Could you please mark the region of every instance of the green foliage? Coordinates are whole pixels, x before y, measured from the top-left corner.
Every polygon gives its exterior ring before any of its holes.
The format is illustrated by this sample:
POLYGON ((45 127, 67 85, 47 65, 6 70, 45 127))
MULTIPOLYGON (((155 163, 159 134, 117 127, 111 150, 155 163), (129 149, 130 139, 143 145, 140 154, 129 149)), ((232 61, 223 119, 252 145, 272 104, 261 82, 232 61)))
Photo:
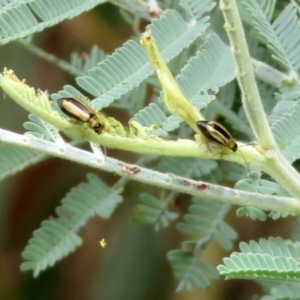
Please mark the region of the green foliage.
POLYGON ((104 60, 106 56, 104 52, 100 49, 99 49, 97 45, 93 45, 88 54, 84 53, 79 54, 76 52, 72 53, 71 58, 71 62, 70 62, 73 67, 73 68, 77 69, 77 72, 80 73, 86 74, 88 70, 92 68, 97 64, 103 60, 104 60))
POLYGON ((289 71, 298 69, 300 65, 299 54, 300 48, 299 44, 300 34, 300 27, 297 17, 297 8, 293 1, 288 5, 286 7, 280 15, 271 26, 269 21, 256 1, 249 1, 243 0, 242 3, 247 7, 252 17, 253 24, 263 39, 265 39, 268 48, 272 51, 274 59, 277 61, 289 71))
POLYGON ((133 219, 134 222, 139 223, 153 224, 155 229, 155 230, 159 230, 168 226, 169 226, 170 222, 174 221, 178 217, 177 213, 168 210, 170 205, 169 201, 162 201, 148 194, 140 194, 140 197, 142 204, 137 205, 133 219))
POLYGON ((123 200, 120 195, 121 190, 115 189, 111 189, 107 186, 94 174, 87 174, 88 182, 72 189, 62 200, 62 206, 56 210, 59 217, 43 221, 41 227, 33 233, 33 239, 32 237, 21 256, 26 260, 21 266, 21 270, 32 270, 35 277, 39 275, 41 271, 53 265, 67 255, 75 250, 82 242, 81 238, 76 233, 90 218, 96 215, 106 219, 110 217, 116 206, 123 200))
POLYGON ((253 220, 257 220, 264 221, 267 219, 267 215, 262 210, 255 208, 257 207, 253 207, 247 206, 249 207, 243 207, 239 208, 236 212, 236 215, 239 217, 248 217, 252 219, 253 220))
MULTIPOLYGON (((133 221, 143 224, 152 224, 157 231, 175 223, 176 229, 185 236, 180 248, 169 252, 168 259, 179 283, 177 291, 208 287, 220 274, 230 279, 278 280, 280 284, 268 285, 264 299, 299 299, 299 258, 300 222, 298 217, 293 227, 292 241, 279 238, 262 239, 240 244, 240 252, 232 253, 217 270, 201 256, 214 238, 224 250, 231 250, 237 234, 225 220, 231 206, 203 197, 194 197, 191 204, 183 203, 182 211, 188 210, 180 222, 176 221, 180 213, 172 211, 177 194, 174 190, 168 193, 164 191, 158 199, 149 192, 140 194, 141 203, 136 206, 133 221)), ((238 87, 235 81, 236 66, 228 40, 223 35, 223 18, 209 19, 220 11, 214 0, 182 0, 178 1, 162 1, 167 8, 160 17, 151 19, 149 26, 165 61, 169 66, 184 95, 209 120, 217 120, 229 126, 233 136, 251 140, 253 135, 242 107, 238 87)), ((93 174, 87 175, 88 181, 74 188, 62 199, 62 206, 56 210, 58 216, 42 222, 29 241, 22 255, 24 260, 21 270, 32 270, 35 277, 75 250, 83 242, 77 233, 91 217, 109 218, 122 199, 121 192, 128 178, 140 180, 139 172, 153 184, 155 173, 148 169, 150 164, 157 172, 170 173, 163 179, 172 181, 174 174, 180 176, 182 181, 190 186, 191 179, 231 186, 237 181, 235 188, 252 193, 284 197, 290 197, 284 188, 256 169, 243 179, 245 169, 230 162, 220 162, 192 157, 174 157, 167 154, 163 157, 156 156, 137 164, 137 168, 126 169, 123 156, 118 160, 109 156, 96 161, 105 164, 104 170, 115 171, 121 164, 127 179, 122 178, 115 186, 109 187, 93 174)), ((91 98, 90 106, 97 111, 107 107, 122 110, 122 120, 133 118, 144 131, 143 142, 171 140, 193 137, 190 129, 182 123, 182 119, 165 111, 160 85, 146 56, 144 50, 137 41, 140 35, 135 35, 110 55, 105 55, 103 51, 94 45, 88 54, 72 54, 70 63, 49 55, 30 43, 26 48, 50 61, 73 76, 78 86, 66 84, 61 91, 52 94, 53 99, 70 96, 82 99, 91 98)), ((263 105, 276 140, 283 154, 289 162, 297 164, 300 157, 300 86, 297 72, 300 66, 300 38, 299 5, 293 1, 280 12, 278 2, 274 0, 238 0, 251 53, 268 71, 265 77, 259 68, 255 70, 263 105), (285 79, 280 86, 274 85, 278 64, 290 74, 279 73, 285 79), (271 50, 274 60, 265 59, 271 50)), ((71 19, 105 1, 97 0, 66 0, 53 2, 44 0, 28 1, 3 1, 0 5, 0 45, 36 33, 67 19, 71 19)), ((48 96, 35 91, 24 84, 22 90, 13 79, 8 87, 14 91, 13 99, 26 109, 34 113, 24 125, 30 135, 39 140, 52 141, 58 148, 65 143, 56 128, 46 122, 49 115, 60 122, 56 127, 63 129, 70 125, 66 118, 56 111, 56 104, 48 101, 48 96)), ((46 158, 47 154, 0 143, 0 180, 22 171, 46 158)), ((237 210, 237 216, 264 221, 269 217, 275 220, 290 215, 279 211, 267 213, 250 204, 237 210)), ((142 12, 132 16, 126 15, 127 20, 133 27, 133 34, 139 30, 142 12)), ((136 136, 128 129, 118 141, 120 144, 136 136)), ((114 139, 117 134, 105 133, 98 138, 114 139)), ((94 153, 84 152, 94 158, 99 154, 93 146, 94 153)), ((0 86, 7 83, 0 74, 0 86)), ((214 185, 202 185, 214 192, 214 185)), ((241 156, 241 151, 234 152, 235 158, 241 156)), ((235 197, 240 197, 241 191, 235 191, 235 197)), ((227 194, 228 190, 225 186, 221 193, 227 194)), ((248 158, 251 166, 251 152, 248 158)), ((123 5, 131 1, 121 1, 123 5)))
POLYGON ((237 253, 237 252, 232 253, 229 258, 224 258, 224 265, 219 265, 217 268, 222 276, 226 276, 227 279, 240 278, 240 279, 273 280, 279 280, 292 281, 299 280, 300 276, 300 269, 298 264, 300 252, 300 246, 299 242, 294 243, 288 240, 284 240, 280 238, 269 238, 268 240, 264 239, 260 239, 259 243, 250 240, 249 244, 244 242, 240 243, 240 248, 241 252, 237 253))
POLYGON ((233 80, 235 69, 234 61, 230 51, 218 36, 217 34, 211 33, 206 38, 202 51, 198 51, 195 56, 190 59, 182 70, 181 74, 176 79, 184 94, 193 102, 198 102, 192 98, 197 96, 202 91, 211 90, 215 93, 217 93, 219 88, 220 87, 233 80))
POLYGON ((300 287, 299 283, 294 283, 286 282, 288 283, 277 284, 272 287, 268 295, 262 297, 261 300, 280 300, 284 299, 289 300, 297 300, 299 299, 300 287))
POLYGON ((282 196, 287 194, 286 193, 279 184, 276 183, 268 180, 262 179, 260 174, 255 171, 253 171, 249 173, 248 178, 241 180, 240 181, 236 183, 236 187, 239 189, 247 191, 258 192, 264 194, 274 195, 274 194, 282 196))
POLYGON ((8 177, 18 173, 35 164, 43 160, 47 157, 46 155, 37 151, 26 149, 20 148, 13 145, 7 144, 0 144, 0 181, 8 177))
MULTIPOLYGON (((280 185, 275 182, 261 178, 261 174, 255 171, 249 173, 247 178, 241 180, 236 183, 236 188, 247 191, 258 192, 264 194, 272 195, 287 196, 288 194, 280 185)), ((237 211, 237 216, 242 217, 248 217, 252 219, 252 220, 256 220, 265 221, 267 217, 266 213, 255 207, 248 206, 248 207, 239 208, 237 211)), ((281 217, 286 218, 289 214, 277 212, 271 212, 267 215, 271 218, 275 220, 281 217)))
POLYGON ((200 19, 204 13, 206 13, 210 11, 214 8, 216 4, 214 1, 210 0, 204 0, 200 2, 196 0, 179 0, 180 4, 185 8, 188 13, 196 19, 200 19))
POLYGON ((30 118, 31 122, 25 122, 23 127, 29 131, 27 133, 32 135, 38 138, 55 141, 56 137, 58 137, 58 129, 53 126, 46 122, 45 122, 36 116, 31 114, 30 116, 29 114, 29 120, 30 118))
POLYGON ((170 122, 162 110, 157 104, 153 103, 150 104, 150 105, 141 110, 136 114, 134 115, 134 119, 142 125, 142 126, 147 127, 154 125, 154 127, 149 134, 154 134, 158 136, 167 137, 167 132, 163 129, 165 128, 169 129, 166 131, 171 131, 175 129, 178 125, 178 123, 170 122), (173 126, 175 125, 176 127, 173 126))
MULTIPOLYGON (((289 162, 294 162, 295 160, 300 158, 299 150, 300 144, 300 130, 298 125, 298 121, 300 116, 300 100, 297 101, 293 102, 290 111, 286 112, 286 105, 283 111, 281 111, 281 118, 276 121, 272 123, 272 130, 274 133, 277 142, 281 149, 283 154, 289 162)), ((280 106, 284 108, 284 105, 280 106)))
POLYGON ((73 18, 78 15, 94 7, 99 4, 105 2, 102 0, 63 0, 55 3, 55 6, 51 1, 39 0, 34 1, 16 1, 16 3, 11 3, 11 1, 2 4, 2 7, 0 11, 0 44, 4 44, 17 39, 25 37, 29 35, 43 30, 48 27, 52 26, 64 20, 73 18))
MULTIPOLYGON (((146 58, 144 51, 137 42, 130 40, 119 49, 96 66, 87 71, 88 75, 82 76, 76 79, 77 83, 81 88, 95 97, 92 104, 93 109, 99 110, 111 104, 114 100, 119 98, 127 93, 137 86, 153 73, 152 68, 146 58)), ((206 17, 202 19, 194 26, 188 27, 187 23, 181 18, 179 14, 174 11, 167 11, 161 18, 154 21, 150 27, 153 30, 156 41, 166 61, 167 62, 178 55, 182 50, 190 45, 205 29, 208 26, 206 17), (165 35, 158 35, 158 33, 163 30, 165 35)), ((65 96, 62 90, 58 95, 65 96)), ((55 94, 54 97, 59 98, 55 94)))
POLYGON ((209 278, 217 278, 216 273, 213 267, 209 264, 203 261, 200 257, 201 253, 204 251, 211 239, 215 238, 223 248, 230 250, 233 245, 232 241, 237 237, 236 233, 224 220, 225 217, 230 207, 230 205, 213 202, 208 199, 198 198, 194 197, 192 205, 189 206, 189 213, 183 217, 184 222, 180 223, 176 226, 179 231, 191 235, 196 236, 198 240, 183 241, 181 249, 173 250, 168 253, 168 258, 171 263, 175 276, 180 282, 177 288, 178 291, 186 290, 190 290, 194 288, 202 288, 208 286, 210 282, 209 278))
POLYGON ((188 249, 186 251, 182 250, 173 250, 168 253, 168 259, 172 265, 175 276, 180 282, 177 288, 177 291, 190 291, 196 288, 204 288, 210 285, 210 279, 218 279, 218 274, 214 268, 208 263, 196 257, 195 257, 192 249, 190 253, 188 249))

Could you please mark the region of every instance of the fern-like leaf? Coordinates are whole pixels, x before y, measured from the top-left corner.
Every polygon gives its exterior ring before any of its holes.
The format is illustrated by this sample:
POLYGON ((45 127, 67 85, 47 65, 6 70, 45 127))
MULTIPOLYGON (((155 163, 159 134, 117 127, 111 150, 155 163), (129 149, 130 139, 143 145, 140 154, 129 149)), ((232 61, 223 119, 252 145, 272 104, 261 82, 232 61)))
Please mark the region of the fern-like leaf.
POLYGON ((275 59, 289 71, 294 70, 296 71, 300 66, 300 24, 297 15, 297 9, 294 3, 292 2, 288 5, 285 8, 272 25, 268 21, 267 17, 263 12, 261 8, 256 1, 249 1, 243 0, 242 2, 249 11, 252 17, 253 23, 261 36, 267 41, 267 45, 273 53, 275 59))
MULTIPOLYGON (((300 98, 300 91, 296 92, 298 93, 293 93, 296 97, 296 99, 292 99, 289 97, 293 95, 290 95, 286 98, 281 94, 275 94, 276 98, 278 98, 280 101, 276 104, 268 118, 268 120, 271 126, 282 119, 284 115, 290 113, 294 108, 297 104, 297 101, 293 101, 300 98), (282 99, 283 98, 284 98, 286 99, 282 99)), ((284 93, 284 96, 287 94, 288 93, 284 93)))
POLYGON ((23 148, 16 147, 15 145, 4 144, 0 144, 0 181, 8 177, 16 174, 22 171, 28 167, 37 163, 41 161, 47 157, 45 154, 41 154, 40 152, 23 148))
POLYGON ((204 262, 199 258, 201 253, 212 238, 216 238, 219 243, 226 249, 232 248, 232 240, 236 238, 236 232, 227 224, 223 220, 229 209, 230 205, 214 202, 207 199, 199 198, 194 197, 193 200, 193 204, 189 206, 189 213, 184 216, 184 223, 180 223, 176 226, 178 230, 184 233, 197 236, 198 240, 184 242, 182 245, 182 249, 170 251, 168 255, 168 258, 171 263, 175 277, 180 280, 177 290, 189 290, 194 287, 200 288, 208 286, 210 282, 209 277, 216 278, 215 271, 211 266, 204 262))
POLYGON ((45 122, 36 116, 30 113, 29 118, 32 122, 26 122, 24 123, 24 127, 28 130, 27 134, 30 134, 38 138, 44 139, 52 141, 56 141, 56 140, 61 137, 59 136, 57 128, 56 128, 50 124, 45 122))
POLYGON ((22 271, 33 270, 35 278, 42 271, 48 267, 53 265, 78 247, 81 243, 81 239, 76 233, 89 219, 95 215, 104 218, 109 218, 117 204, 121 202, 120 190, 111 189, 102 182, 96 175, 87 174, 88 182, 72 189, 62 201, 63 204, 61 208, 57 209, 58 218, 43 221, 40 229, 36 230, 22 254, 25 261, 21 266, 22 271))
MULTIPOLYGON (((271 195, 285 196, 289 196, 288 192, 283 189, 278 183, 272 181, 261 179, 261 174, 255 171, 253 171, 248 174, 248 177, 241 180, 236 183, 235 187, 242 190, 247 191, 271 195)), ((237 209, 237 214, 240 218, 246 216, 254 220, 266 221, 266 213, 261 210, 254 207, 249 206, 247 207, 237 209)), ((280 212, 271 212, 267 215, 271 218, 275 220, 279 218, 284 218, 291 214, 284 213, 280 212)))
POLYGON ((162 110, 157 104, 153 103, 150 104, 150 105, 144 108, 134 115, 134 119, 142 125, 142 126, 147 127, 153 126, 154 127, 149 134, 165 137, 167 136, 167 132, 162 128, 166 126, 169 130, 170 128, 170 124, 173 124, 172 123, 168 121, 167 117, 162 110))
POLYGON ((218 275, 214 267, 208 263, 195 256, 193 252, 186 251, 182 250, 173 250, 168 253, 168 259, 172 265, 173 271, 177 280, 181 280, 177 288, 177 291, 190 291, 196 288, 204 288, 210 285, 210 279, 217 279, 218 275))
MULTIPOLYGON (((76 78, 76 80, 79 86, 87 92, 91 94, 95 97, 91 105, 96 111, 109 105, 116 99, 118 99, 140 84, 144 80, 154 72, 148 61, 144 50, 139 44, 134 41, 130 40, 103 61, 93 68, 88 71, 88 75, 76 78)), ((202 19, 197 23, 191 27, 184 21, 176 11, 166 11, 160 19, 154 20, 150 27, 160 50, 166 62, 177 56, 183 49, 188 47, 205 29, 208 26, 206 17, 202 19)), ((53 95, 54 98, 60 98, 61 91, 58 95, 53 95)))
POLYGON ((249 136, 252 136, 252 132, 251 129, 247 123, 248 122, 243 121, 240 116, 239 116, 229 108, 225 106, 222 102, 218 101, 214 101, 211 105, 211 107, 218 116, 222 116, 229 124, 231 124, 234 129, 249 136))
POLYGON ((280 185, 275 182, 263 179, 261 179, 261 174, 255 171, 253 171, 249 173, 248 177, 237 182, 235 186, 237 188, 246 191, 271 195, 285 196, 289 195, 288 194, 280 185))
POLYGON ((0 14, 0 44, 4 44, 16 39, 22 38, 34 33, 39 32, 60 22, 67 19, 70 19, 92 8, 101 3, 106 2, 103 0, 63 0, 54 2, 43 0, 37 0, 35 1, 22 1, 16 4, 11 3, 10 2, 1 7, 0 14))
POLYGON ((144 101, 142 101, 142 99, 146 99, 147 90, 147 86, 146 81, 143 81, 138 87, 133 89, 133 90, 126 94, 117 101, 115 101, 112 105, 112 107, 120 109, 124 109, 128 111, 131 116, 132 116, 138 112, 145 106, 144 101))
MULTIPOLYGON (((282 115, 280 119, 273 123, 271 128, 275 136, 277 142, 284 155, 289 162, 293 162, 300 157, 299 146, 300 148, 300 129, 299 125, 300 113, 300 99, 290 106, 291 110, 288 112, 282 115)), ((284 108, 284 105, 280 106, 284 108)))
POLYGON ((159 230, 168 226, 169 226, 170 222, 174 221, 178 217, 177 213, 169 211, 169 202, 164 202, 156 198, 151 195, 145 193, 140 195, 141 200, 143 204, 139 204, 136 208, 134 218, 133 216, 133 221, 139 223, 154 224, 155 230, 159 230))
POLYGON ((100 62, 105 59, 106 55, 101 49, 99 49, 97 45, 94 45, 91 49, 89 54, 83 53, 77 54, 79 53, 72 53, 71 58, 71 64, 74 68, 78 70, 77 72, 86 74, 88 70, 92 68, 100 62))
POLYGON ((182 71, 180 75, 176 78, 183 92, 187 98, 193 101, 193 97, 196 97, 202 91, 211 90, 217 93, 219 88, 232 80, 235 75, 235 64, 230 50, 222 41, 217 34, 213 33, 208 35, 204 45, 202 51, 198 51, 196 55, 190 59, 182 71))
POLYGON ((289 283, 283 283, 274 285, 271 289, 268 295, 262 297, 261 300, 299 300, 300 288, 300 284, 298 283, 291 283, 287 282, 289 283))
POLYGON ((229 209, 230 205, 220 203, 211 201, 207 199, 197 198, 193 198, 193 204, 189 208, 189 213, 183 217, 184 222, 180 223, 176 226, 178 230, 186 234, 201 236, 202 238, 213 237, 218 241, 223 248, 227 249, 231 249, 233 245, 232 241, 237 237, 236 232, 223 220, 229 209))
POLYGON ((202 15, 207 13, 212 10, 215 6, 216 4, 214 1, 210 0, 204 0, 200 1, 196 0, 180 0, 180 4, 185 8, 188 13, 196 19, 200 19, 202 16, 202 15))
POLYGON ((291 240, 284 240, 280 238, 269 238, 268 240, 264 239, 260 239, 258 244, 256 241, 250 241, 249 244, 244 242, 240 243, 240 253, 235 252, 231 254, 229 258, 224 258, 224 265, 219 265, 217 268, 222 276, 226 276, 227 279, 232 279, 236 278, 243 279, 270 280, 300 281, 300 270, 298 262, 300 257, 300 242, 293 243, 291 240))
POLYGON ((252 220, 256 220, 265 221, 267 218, 267 214, 261 210, 254 207, 248 206, 247 207, 243 207, 239 208, 236 212, 236 215, 239 217, 248 217, 252 219, 252 220))

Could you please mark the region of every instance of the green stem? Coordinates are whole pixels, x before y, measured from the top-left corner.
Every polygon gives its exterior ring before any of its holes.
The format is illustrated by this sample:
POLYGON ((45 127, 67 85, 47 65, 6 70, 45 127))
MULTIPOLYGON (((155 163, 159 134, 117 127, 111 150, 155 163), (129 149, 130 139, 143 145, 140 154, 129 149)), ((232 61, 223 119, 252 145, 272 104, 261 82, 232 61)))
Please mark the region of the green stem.
POLYGON ((222 11, 226 22, 224 26, 227 31, 230 41, 237 68, 236 74, 242 93, 243 106, 252 129, 261 147, 262 146, 266 161, 262 169, 268 173, 292 195, 300 200, 300 186, 299 188, 300 177, 299 173, 295 170, 283 156, 278 149, 277 145, 265 114, 255 80, 250 57, 241 21, 235 0, 220 0, 220 7, 222 11))
POLYGON ((264 170, 269 174, 292 195, 298 199, 300 199, 300 191, 299 186, 300 178, 299 174, 295 168, 288 162, 282 154, 282 153, 278 151, 276 157, 276 158, 269 160, 265 166, 264 170))
POLYGON ((241 20, 235 0, 220 0, 220 7, 223 13, 226 22, 224 26, 229 37, 236 64, 236 74, 242 94, 243 107, 244 107, 248 120, 256 138, 264 149, 278 149, 270 127, 267 120, 262 104, 252 68, 251 61, 241 20))
POLYGON ((40 151, 50 155, 67 159, 98 169, 114 173, 124 177, 144 183, 171 190, 196 196, 205 197, 212 200, 244 206, 254 206, 260 209, 265 210, 275 211, 300 214, 300 203, 297 199, 285 197, 279 197, 271 195, 266 195, 242 191, 208 183, 206 182, 192 180, 168 173, 166 174, 135 165, 131 165, 115 159, 101 155, 96 155, 90 152, 80 149, 72 147, 70 144, 58 145, 55 143, 29 136, 20 135, 6 130, 0 129, 0 142, 12 144, 17 146, 40 151))

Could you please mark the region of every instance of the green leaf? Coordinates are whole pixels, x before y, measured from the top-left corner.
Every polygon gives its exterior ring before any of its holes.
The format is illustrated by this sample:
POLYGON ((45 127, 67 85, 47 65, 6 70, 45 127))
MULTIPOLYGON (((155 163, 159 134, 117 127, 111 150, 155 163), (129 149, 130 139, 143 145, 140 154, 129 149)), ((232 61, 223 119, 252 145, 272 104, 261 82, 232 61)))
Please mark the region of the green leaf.
POLYGON ((134 115, 134 119, 142 125, 142 126, 147 127, 154 126, 153 130, 149 131, 149 134, 165 137, 167 136, 167 132, 162 128, 166 126, 169 130, 171 122, 168 122, 168 121, 167 117, 160 107, 156 104, 155 103, 151 103, 150 105, 144 108, 134 115))
POLYGON ((254 220, 266 221, 267 217, 267 214, 261 210, 251 206, 246 206, 248 207, 243 207, 239 208, 236 212, 236 215, 239 217, 248 217, 254 220))
POLYGON ((226 224, 223 220, 229 209, 231 205, 216 203, 207 199, 194 198, 194 204, 189 206, 189 213, 184 216, 183 221, 185 222, 177 224, 176 228, 180 231, 186 234, 195 235, 204 239, 210 238, 214 237, 220 244, 223 248, 227 249, 231 249, 233 246, 232 240, 236 239, 236 233, 230 226, 226 224))
POLYGON ((29 118, 32 122, 25 122, 24 124, 24 128, 28 130, 27 134, 28 133, 38 138, 44 139, 52 141, 55 141, 56 137, 59 136, 58 131, 56 128, 48 123, 44 122, 43 120, 36 116, 30 113, 29 118))
POLYGON ((206 14, 213 9, 216 5, 216 4, 214 1, 210 0, 204 0, 200 1, 196 0, 180 0, 179 2, 192 17, 196 19, 200 19, 204 13, 205 14, 206 14))
POLYGON ((135 214, 133 218, 133 222, 139 223, 154 224, 155 230, 159 230, 168 226, 169 226, 170 222, 174 221, 178 216, 178 214, 174 212, 170 212, 169 210, 170 203, 166 201, 162 201, 148 194, 144 193, 140 195, 142 204, 140 204, 136 207, 135 214))
POLYGON ((210 279, 217 279, 218 275, 215 269, 211 265, 195 256, 187 251, 181 250, 173 250, 168 253, 168 259, 172 266, 173 271, 177 280, 181 280, 177 288, 177 291, 190 291, 196 288, 204 288, 210 285, 210 279))
POLYGON ((282 111, 283 113, 281 117, 274 121, 271 128, 275 136, 277 142, 282 152, 285 157, 289 162, 293 162, 300 157, 299 146, 300 148, 300 128, 298 124, 300 116, 300 100, 297 100, 289 106, 291 111, 284 113, 286 110, 282 111))
POLYGON ((31 150, 23 148, 17 147, 15 145, 3 144, 1 142, 0 147, 0 181, 8 177, 16 174, 22 171, 30 166, 35 164, 45 159, 48 155, 42 154, 38 151, 31 150))
POLYGON ((261 174, 255 171, 253 171, 248 174, 248 177, 237 182, 235 186, 237 188, 246 191, 259 193, 263 194, 274 195, 283 196, 287 196, 288 194, 280 185, 275 182, 263 179, 261 179, 261 174))
POLYGON ((93 45, 91 49, 90 50, 89 54, 83 53, 78 54, 77 52, 72 53, 71 58, 71 64, 75 70, 76 69, 77 69, 77 73, 87 73, 87 71, 102 61, 106 58, 106 54, 96 45, 93 45))
POLYGON ((28 244, 22 254, 25 261, 21 266, 21 271, 32 270, 36 278, 45 268, 53 265, 67 255, 75 250, 81 243, 81 239, 77 234, 78 230, 92 217, 95 215, 106 219, 110 217, 117 205, 123 200, 119 194, 121 190, 111 189, 107 186, 94 174, 87 174, 88 182, 72 189, 65 197, 62 201, 62 206, 56 210, 59 218, 43 221, 41 227, 33 233, 33 238, 30 239, 28 244))
POLYGON ((112 104, 111 107, 117 108, 120 109, 125 109, 129 112, 130 116, 132 116, 138 112, 145 106, 144 102, 146 98, 147 94, 147 87, 146 80, 139 85, 139 86, 123 96, 112 104))
POLYGON ((0 44, 4 44, 16 39, 23 38, 34 33, 39 32, 60 22, 67 19, 71 19, 80 14, 91 9, 97 5, 106 1, 102 0, 61 0, 56 2, 43 0, 36 0, 34 1, 24 1, 17 3, 11 3, 11 1, 3 6, 1 6, 0 15, 0 44))
POLYGON ((273 52, 273 58, 286 68, 288 71, 294 70, 296 71, 300 66, 300 24, 297 15, 297 6, 292 2, 288 5, 285 8, 271 26, 266 16, 256 1, 252 1, 242 0, 242 2, 251 14, 253 24, 258 31, 262 38, 266 40, 267 47, 273 52))
POLYGON ((226 279, 232 279, 236 278, 243 279, 270 280, 280 280, 291 281, 300 280, 300 270, 298 262, 300 257, 300 242, 293 243, 291 240, 284 240, 280 238, 269 238, 268 240, 264 239, 260 239, 258 244, 256 241, 250 241, 249 244, 244 242, 240 243, 240 253, 235 252, 231 254, 229 258, 224 258, 224 265, 219 265, 217 268, 222 276, 226 276, 226 279))
POLYGON ((226 121, 228 123, 232 125, 233 129, 234 129, 249 136, 253 136, 251 129, 247 123, 243 120, 233 111, 229 108, 225 106, 222 102, 218 101, 214 101, 211 105, 214 111, 218 116, 222 116, 226 121))
POLYGON ((298 283, 292 283, 286 282, 288 283, 283 283, 274 285, 270 290, 270 291, 269 295, 265 296, 262 297, 261 300, 299 300, 300 288, 300 284, 298 283))
MULTIPOLYGON (((137 86, 154 72, 148 61, 144 49, 136 42, 131 40, 127 42, 95 67, 89 70, 87 75, 76 78, 77 83, 82 89, 96 97, 92 102, 91 105, 95 110, 99 110, 110 105, 115 100, 124 95, 137 86)), ((155 39, 166 62, 177 56, 181 51, 189 46, 205 29, 208 25, 207 18, 203 18, 193 26, 189 26, 176 11, 167 10, 159 19, 154 20, 150 27, 152 29, 155 39)), ((53 95, 54 99, 64 96, 62 92, 53 95)))
POLYGON ((235 64, 230 50, 222 41, 216 33, 212 33, 207 36, 202 50, 197 52, 195 56, 190 59, 187 64, 182 70, 180 75, 176 77, 178 83, 186 97, 192 101, 201 91, 211 90, 215 93, 217 93, 220 87, 233 80, 235 76, 235 64))
POLYGON ((202 199, 194 197, 193 200, 193 204, 189 206, 189 213, 184 216, 184 222, 178 224, 176 228, 183 233, 197 236, 198 240, 183 242, 182 245, 182 249, 177 250, 173 250, 168 253, 168 258, 172 266, 173 271, 176 277, 180 282, 176 291, 189 290, 196 287, 201 288, 208 286, 210 283, 209 277, 216 278, 214 269, 209 265, 200 259, 201 254, 211 239, 214 238, 226 249, 230 249, 233 245, 232 240, 236 238, 236 233, 229 225, 224 222, 224 219, 230 207, 230 205, 220 203, 201 198, 202 199), (207 269, 210 270, 206 273, 207 269))

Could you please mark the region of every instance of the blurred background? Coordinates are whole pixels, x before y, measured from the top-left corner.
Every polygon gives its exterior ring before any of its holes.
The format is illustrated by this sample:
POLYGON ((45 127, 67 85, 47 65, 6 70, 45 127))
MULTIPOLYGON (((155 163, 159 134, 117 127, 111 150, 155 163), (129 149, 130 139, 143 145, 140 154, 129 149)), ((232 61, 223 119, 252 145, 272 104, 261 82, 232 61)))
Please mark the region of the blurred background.
MULTIPOLYGON (((262 293, 255 283, 248 281, 226 281, 222 278, 214 282, 210 288, 189 293, 175 293, 177 283, 172 274, 166 255, 169 250, 177 248, 184 237, 172 227, 156 232, 153 227, 133 224, 131 220, 140 192, 158 193, 155 188, 131 182, 126 186, 124 202, 117 209, 110 220, 92 219, 80 232, 84 244, 74 253, 43 273, 36 279, 29 273, 20 273, 21 254, 33 231, 39 227, 42 221, 55 214, 55 208, 60 205, 60 201, 70 188, 84 181, 87 172, 95 172, 107 185, 112 185, 118 177, 56 158, 50 158, 0 183, 0 300, 72 299, 85 300, 105 299, 110 300, 151 300, 158 299, 163 300, 224 299, 251 299, 251 295, 262 293), (107 241, 107 247, 103 249, 99 245, 99 241, 103 238, 107 241)), ((46 51, 69 62, 71 53, 75 51, 82 55, 90 51, 91 47, 96 44, 107 53, 111 53, 134 34, 131 27, 121 16, 118 8, 110 4, 104 4, 69 21, 65 21, 34 36, 34 43, 46 51)), ((49 94, 59 91, 66 83, 75 84, 74 79, 56 66, 31 53, 17 41, 0 47, 0 71, 5 67, 14 71, 20 79, 25 78, 29 85, 42 90, 48 90, 49 94)), ((238 231, 243 241, 271 235, 285 237, 290 224, 286 222, 276 222, 268 221, 263 223, 242 219, 236 219, 234 210, 228 215, 228 222, 238 231)), ((28 118, 28 113, 3 94, 0 97, 0 127, 20 133, 25 131, 22 125, 28 118)), ((205 253, 205 258, 215 265, 220 264, 227 253, 216 243, 212 243, 205 253)), ((135 162, 137 157, 129 153, 114 151, 108 153, 127 162, 135 162)), ((113 116, 125 124, 130 117, 115 108, 105 112, 113 116)), ((189 196, 181 195, 178 200, 179 206, 189 200, 189 196)), ((238 240, 235 244, 237 250, 238 240)))

